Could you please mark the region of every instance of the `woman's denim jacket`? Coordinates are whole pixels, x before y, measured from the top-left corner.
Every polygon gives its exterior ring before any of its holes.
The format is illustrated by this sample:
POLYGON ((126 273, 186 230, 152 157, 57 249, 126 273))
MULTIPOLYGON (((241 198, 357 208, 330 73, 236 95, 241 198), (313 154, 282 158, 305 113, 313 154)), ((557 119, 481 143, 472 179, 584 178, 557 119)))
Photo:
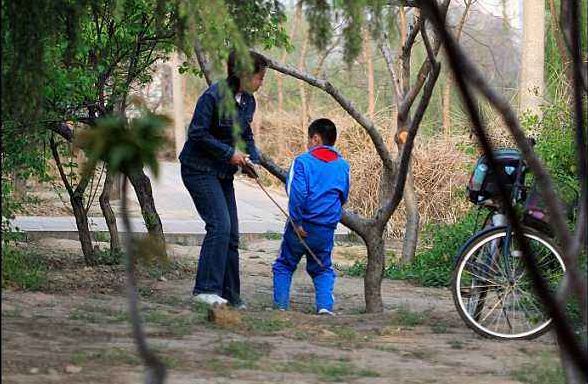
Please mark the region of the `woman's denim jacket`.
MULTIPOLYGON (((223 99, 223 91, 231 91, 225 85, 218 82, 208 88, 199 98, 188 130, 187 140, 180 154, 179 159, 184 169, 202 171, 216 175, 221 178, 231 177, 237 171, 237 167, 228 163, 235 152, 236 139, 234 131, 234 121, 229 114, 222 114, 220 110, 223 99)), ((254 163, 259 163, 259 155, 255 145, 251 125, 257 102, 251 93, 242 92, 240 103, 235 102, 235 115, 239 128, 238 134, 245 144, 246 151, 254 163)))

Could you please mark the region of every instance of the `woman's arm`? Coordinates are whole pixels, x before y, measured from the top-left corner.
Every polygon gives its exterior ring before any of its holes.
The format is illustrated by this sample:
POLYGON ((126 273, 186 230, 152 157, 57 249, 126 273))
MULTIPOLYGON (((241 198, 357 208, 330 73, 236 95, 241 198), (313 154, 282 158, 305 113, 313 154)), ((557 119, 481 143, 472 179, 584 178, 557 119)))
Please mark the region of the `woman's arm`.
POLYGON ((226 162, 229 162, 235 152, 235 149, 215 138, 210 132, 210 127, 213 121, 213 117, 215 109, 216 101, 212 95, 205 93, 199 99, 196 105, 195 109, 188 131, 188 139, 195 143, 197 147, 202 149, 214 157, 226 162))

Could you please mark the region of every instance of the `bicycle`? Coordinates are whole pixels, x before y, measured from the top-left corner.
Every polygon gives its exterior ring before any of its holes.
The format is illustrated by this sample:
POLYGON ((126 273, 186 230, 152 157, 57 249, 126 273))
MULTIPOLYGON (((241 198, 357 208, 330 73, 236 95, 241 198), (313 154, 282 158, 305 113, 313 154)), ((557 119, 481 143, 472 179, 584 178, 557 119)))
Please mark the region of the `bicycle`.
POLYGON ((455 259, 456 265, 452 278, 452 294, 457 311, 468 326, 481 336, 498 339, 533 339, 548 331, 551 322, 534 291, 532 282, 522 261, 522 254, 513 233, 512 227, 507 221, 498 193, 497 180, 507 181, 505 185, 510 194, 513 204, 527 203, 523 210, 523 235, 527 240, 531 253, 550 289, 555 291, 564 277, 565 267, 559 250, 546 229, 544 212, 536 207, 538 196, 537 189, 525 186, 525 177, 529 170, 518 150, 504 149, 493 152, 498 169, 489 170, 486 155, 479 158, 468 185, 469 198, 477 207, 490 209, 482 230, 474 234, 459 250, 455 259))

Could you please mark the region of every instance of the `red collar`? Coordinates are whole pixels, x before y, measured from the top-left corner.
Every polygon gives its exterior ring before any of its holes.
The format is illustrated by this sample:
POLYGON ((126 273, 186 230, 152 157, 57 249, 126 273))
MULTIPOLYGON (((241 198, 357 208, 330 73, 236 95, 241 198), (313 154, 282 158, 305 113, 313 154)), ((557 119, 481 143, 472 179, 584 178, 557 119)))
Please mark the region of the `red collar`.
POLYGON ((324 147, 319 147, 312 149, 310 152, 312 156, 316 158, 325 162, 331 162, 337 160, 338 156, 337 152, 331 149, 324 147))

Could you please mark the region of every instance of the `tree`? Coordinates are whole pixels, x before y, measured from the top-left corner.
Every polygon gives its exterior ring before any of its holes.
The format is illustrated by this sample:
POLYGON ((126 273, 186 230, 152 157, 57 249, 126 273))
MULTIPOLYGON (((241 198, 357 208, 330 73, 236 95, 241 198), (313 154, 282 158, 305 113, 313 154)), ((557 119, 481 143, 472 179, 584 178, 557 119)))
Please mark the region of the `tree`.
POLYGON ((88 160, 84 167, 92 169, 99 160, 107 164, 110 173, 114 178, 120 174, 124 175, 122 194, 122 218, 127 234, 125 238, 127 290, 133 335, 140 356, 147 368, 145 382, 150 383, 163 383, 166 376, 166 369, 164 364, 148 347, 139 311, 136 272, 139 256, 145 259, 163 257, 162 245, 153 238, 148 237, 140 241, 134 240, 128 212, 128 176, 142 172, 145 166, 150 168, 156 177, 158 173, 157 151, 165 141, 163 128, 170 123, 166 117, 145 113, 143 117, 129 121, 123 117, 101 119, 95 129, 86 131, 78 137, 78 144, 88 153, 88 160))
POLYGON ((519 109, 522 113, 527 111, 537 116, 541 115, 540 107, 543 101, 544 89, 544 65, 545 19, 545 5, 544 0, 529 0, 523 2, 523 32, 520 83, 520 102, 519 109))
MULTIPOLYGON (((94 128, 100 118, 116 115, 124 116, 128 108, 129 95, 135 88, 150 81, 152 64, 159 60, 166 60, 174 49, 184 50, 190 59, 196 35, 202 42, 203 49, 219 62, 225 59, 231 47, 244 51, 248 45, 260 42, 268 46, 285 44, 287 38, 279 25, 284 18, 281 6, 273 1, 263 0, 244 3, 236 1, 218 1, 218 8, 215 12, 203 1, 109 0, 64 1, 60 2, 42 1, 32 8, 28 2, 19 1, 3 3, 3 61, 3 105, 4 139, 13 150, 2 154, 15 166, 11 169, 31 168, 32 158, 24 159, 30 163, 23 164, 18 155, 17 145, 30 146, 33 138, 38 149, 48 142, 57 167, 62 168, 59 147, 72 142, 77 131, 94 128), (48 23, 48 19, 60 20, 56 26, 48 23), (23 96, 27 91, 30 97, 24 101, 23 96), (22 28, 35 24, 38 28, 22 28), (54 139, 48 139, 52 134, 58 134, 54 139), (26 54, 30 49, 35 55, 26 54)), ((65 171, 60 169, 60 176, 70 198, 87 264, 94 264, 96 260, 87 223, 87 187, 94 174, 93 169, 79 175, 75 186, 65 176, 65 171)), ((140 169, 128 177, 137 194, 147 231, 163 245, 165 241, 162 224, 154 204, 149 178, 140 169)), ((109 202, 109 184, 99 200, 116 249, 118 232, 109 202)), ((112 175, 107 174, 106 181, 113 183, 112 175)))
MULTIPOLYGON (((383 310, 381 287, 385 264, 384 231, 389 220, 401 201, 407 177, 414 140, 438 77, 440 67, 435 58, 438 44, 431 45, 426 28, 417 20, 410 31, 403 53, 409 57, 415 39, 420 35, 427 49, 427 58, 421 68, 417 82, 410 90, 410 101, 402 103, 403 129, 399 131, 398 136, 403 138, 400 155, 394 159, 374 123, 357 109, 346 97, 327 80, 299 70, 268 58, 270 68, 305 82, 329 94, 354 119, 366 130, 382 163, 383 171, 383 189, 378 210, 370 217, 363 217, 345 209, 341 222, 354 231, 364 240, 368 250, 368 262, 364 281, 366 308, 367 312, 379 312, 383 310), (422 94, 418 104, 411 115, 411 108, 421 90, 422 94)), ((344 17, 341 21, 346 23, 344 28, 345 44, 345 58, 350 62, 361 52, 362 32, 362 22, 365 12, 371 12, 375 26, 374 33, 383 31, 382 21, 396 8, 375 2, 367 4, 365 8, 354 3, 343 9, 344 17)), ((326 26, 319 27, 311 20, 322 20, 331 23, 331 8, 327 3, 320 1, 309 1, 307 5, 307 16, 311 14, 310 21, 311 41, 320 49, 325 49, 330 38, 330 28, 326 26)), ((284 181, 286 172, 266 156, 262 156, 262 164, 270 173, 284 181)), ((443 5, 446 12, 449 1, 445 1, 443 5)))
MULTIPOLYGON (((48 1, 41 0, 32 7, 28 1, 2 2, 2 43, 3 128, 3 140, 9 144, 2 149, 2 160, 14 169, 21 165, 28 172, 39 164, 38 173, 43 173, 43 142, 50 141, 55 161, 60 163, 59 143, 53 134, 69 144, 75 140, 84 149, 89 160, 81 173, 78 185, 74 188, 64 175, 61 180, 68 181, 73 204, 78 204, 92 174, 101 161, 107 166, 106 185, 110 184, 119 172, 124 174, 123 221, 129 235, 125 238, 128 296, 134 337, 140 354, 147 367, 146 383, 163 383, 166 369, 147 346, 139 314, 135 269, 140 258, 154 252, 160 257, 164 257, 163 231, 154 204, 149 181, 143 171, 144 165, 156 169, 156 153, 162 142, 161 127, 169 122, 147 113, 145 119, 128 119, 126 112, 132 108, 141 115, 141 102, 129 96, 134 88, 149 81, 152 64, 159 59, 164 60, 176 48, 188 55, 187 70, 193 60, 193 45, 201 41, 201 48, 218 63, 224 62, 231 48, 245 53, 249 45, 262 44, 266 48, 287 44, 287 39, 282 28, 283 12, 279 4, 270 0, 260 0, 243 3, 239 1, 198 1, 124 0, 48 1), (162 237, 148 237, 146 243, 133 240, 127 209, 127 182, 135 186, 148 230, 152 233, 160 233, 162 237), (83 133, 79 134, 72 129, 73 125, 83 133)), ((86 258, 91 264, 95 261, 87 240, 87 213, 84 206, 78 212, 81 219, 78 227, 86 258)), ((101 207, 108 206, 108 185, 100 199, 101 207)), ((2 177, 4 193, 5 174, 3 169, 2 177)), ((116 221, 106 221, 115 228, 116 221)), ((118 243, 114 242, 110 244, 114 250, 118 243)), ((105 216, 113 210, 104 209, 105 216)), ((66 172, 59 166, 62 176, 66 172)))
MULTIPOLYGON (((449 137, 451 129, 451 102, 452 80, 449 74, 446 79, 446 82, 443 88, 442 110, 443 122, 443 132, 446 137, 449 137)), ((455 33, 456 41, 459 41, 469 12, 473 2, 473 0, 465 0, 464 10, 456 28, 455 33)))

